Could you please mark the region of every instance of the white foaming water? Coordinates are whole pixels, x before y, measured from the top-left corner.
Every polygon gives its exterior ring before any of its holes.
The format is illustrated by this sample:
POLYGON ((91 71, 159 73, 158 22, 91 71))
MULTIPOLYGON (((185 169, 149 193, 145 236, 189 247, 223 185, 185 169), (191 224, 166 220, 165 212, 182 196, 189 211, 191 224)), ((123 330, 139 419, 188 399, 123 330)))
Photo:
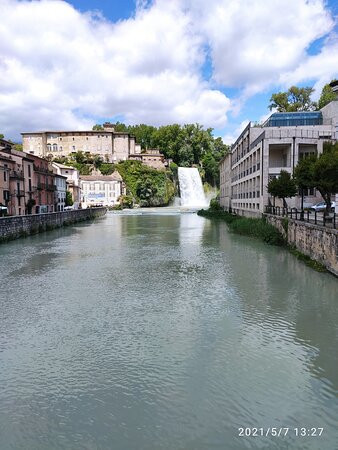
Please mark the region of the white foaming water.
POLYGON ((202 183, 200 175, 197 168, 186 168, 178 167, 178 175, 180 188, 181 202, 181 206, 186 207, 196 208, 207 207, 208 205, 204 192, 202 183))

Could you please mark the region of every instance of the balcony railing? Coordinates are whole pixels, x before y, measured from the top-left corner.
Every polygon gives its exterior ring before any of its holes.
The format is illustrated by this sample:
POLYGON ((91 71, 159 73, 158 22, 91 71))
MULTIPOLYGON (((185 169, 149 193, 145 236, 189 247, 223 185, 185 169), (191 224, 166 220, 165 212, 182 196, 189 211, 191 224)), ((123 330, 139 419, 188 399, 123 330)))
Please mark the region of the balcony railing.
POLYGON ((21 171, 11 170, 9 174, 9 177, 12 179, 17 179, 22 180, 24 179, 24 175, 23 171, 21 171))
POLYGON ((56 186, 54 185, 48 184, 47 186, 46 184, 46 189, 49 191, 54 191, 56 190, 56 186))
POLYGON ((37 184, 37 189, 40 190, 44 190, 46 187, 45 183, 39 182, 37 184))
POLYGON ((34 164, 33 167, 34 167, 34 171, 38 173, 49 174, 53 174, 53 172, 47 168, 40 166, 34 164))

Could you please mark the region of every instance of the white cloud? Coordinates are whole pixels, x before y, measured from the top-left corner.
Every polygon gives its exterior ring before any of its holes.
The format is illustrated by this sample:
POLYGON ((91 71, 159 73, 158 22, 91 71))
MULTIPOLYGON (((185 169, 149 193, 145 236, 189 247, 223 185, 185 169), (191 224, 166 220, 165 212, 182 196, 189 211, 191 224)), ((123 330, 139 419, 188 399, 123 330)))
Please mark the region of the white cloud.
POLYGON ((0 80, 0 127, 9 136, 24 130, 66 128, 87 128, 98 117, 124 116, 128 122, 163 123, 201 121, 207 126, 224 126, 230 103, 228 99, 221 91, 212 89, 200 78, 199 69, 204 59, 200 36, 191 32, 188 18, 174 2, 161 3, 137 11, 135 17, 113 24, 96 15, 82 14, 63 1, 20 2, 0 0, 2 23, 0 30, 0 53, 1 57, 0 80))
POLYGON ((334 21, 325 7, 325 3, 321 0, 272 0, 268 1, 252 0, 210 0, 206 2, 202 0, 185 0, 186 4, 190 7, 200 31, 204 36, 209 45, 214 69, 213 76, 215 81, 224 86, 245 88, 247 96, 263 90, 269 84, 278 82, 281 73, 295 69, 306 56, 306 50, 312 42, 328 33, 334 27, 334 21))
POLYGON ((293 71, 287 72, 281 75, 280 80, 283 84, 288 86, 313 79, 317 80, 314 86, 316 91, 314 97, 316 101, 320 94, 323 85, 329 82, 338 75, 338 36, 333 34, 327 41, 319 53, 316 55, 306 57, 293 71))
POLYGON ((250 121, 249 119, 245 119, 230 133, 225 134, 222 138, 223 142, 227 145, 230 145, 234 143, 238 137, 247 126, 248 125, 250 121))
POLYGON ((333 29, 333 22, 322 0, 272 0, 266 3, 259 0, 156 0, 152 3, 146 0, 138 0, 136 13, 130 19, 112 23, 97 13, 80 13, 69 4, 60 0, 23 1, 13 0, 0 0, 1 15, 0 38, 0 131, 11 137, 24 130, 67 128, 87 128, 99 117, 123 116, 130 123, 148 122, 156 125, 173 122, 200 122, 207 126, 222 128, 226 125, 228 111, 238 111, 249 96, 262 91, 271 85, 303 81, 310 72, 319 86, 338 73, 334 66, 338 43, 333 39, 327 40, 319 55, 308 56, 306 51, 311 42, 333 29), (211 82, 203 80, 202 69, 206 56, 206 52, 210 53, 213 69, 211 82), (230 102, 226 95, 217 86, 240 87, 241 95, 230 102), (332 60, 329 54, 334 50, 332 60))

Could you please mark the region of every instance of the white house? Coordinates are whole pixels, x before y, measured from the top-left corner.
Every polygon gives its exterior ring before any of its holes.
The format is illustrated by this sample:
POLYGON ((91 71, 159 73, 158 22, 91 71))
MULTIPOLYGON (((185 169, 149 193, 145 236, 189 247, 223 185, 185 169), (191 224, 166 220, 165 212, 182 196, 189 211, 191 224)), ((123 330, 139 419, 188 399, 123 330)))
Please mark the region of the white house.
POLYGON ((125 193, 125 188, 121 176, 116 170, 112 175, 100 175, 80 176, 80 180, 82 199, 83 206, 113 206, 119 203, 119 197, 125 193))

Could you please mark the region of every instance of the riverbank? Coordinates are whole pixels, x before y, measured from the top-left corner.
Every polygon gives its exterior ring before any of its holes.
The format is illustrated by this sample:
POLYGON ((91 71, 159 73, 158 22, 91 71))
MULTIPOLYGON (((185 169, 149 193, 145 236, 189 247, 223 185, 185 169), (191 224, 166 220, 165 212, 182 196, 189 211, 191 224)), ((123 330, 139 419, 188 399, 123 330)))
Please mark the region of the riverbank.
POLYGON ((282 246, 286 248, 298 259, 303 262, 308 266, 319 272, 326 272, 328 269, 331 273, 335 273, 319 261, 305 254, 294 245, 290 245, 286 234, 267 221, 265 217, 261 218, 250 218, 242 216, 238 216, 221 210, 217 211, 205 210, 200 210, 196 213, 200 216, 216 220, 221 220, 226 222, 230 230, 235 233, 260 239, 270 245, 282 246))
POLYGON ((0 218, 0 243, 43 232, 84 221, 91 220, 104 216, 107 211, 105 207, 100 207, 98 208, 93 208, 74 210, 59 212, 39 214, 32 215, 4 217, 0 218))

